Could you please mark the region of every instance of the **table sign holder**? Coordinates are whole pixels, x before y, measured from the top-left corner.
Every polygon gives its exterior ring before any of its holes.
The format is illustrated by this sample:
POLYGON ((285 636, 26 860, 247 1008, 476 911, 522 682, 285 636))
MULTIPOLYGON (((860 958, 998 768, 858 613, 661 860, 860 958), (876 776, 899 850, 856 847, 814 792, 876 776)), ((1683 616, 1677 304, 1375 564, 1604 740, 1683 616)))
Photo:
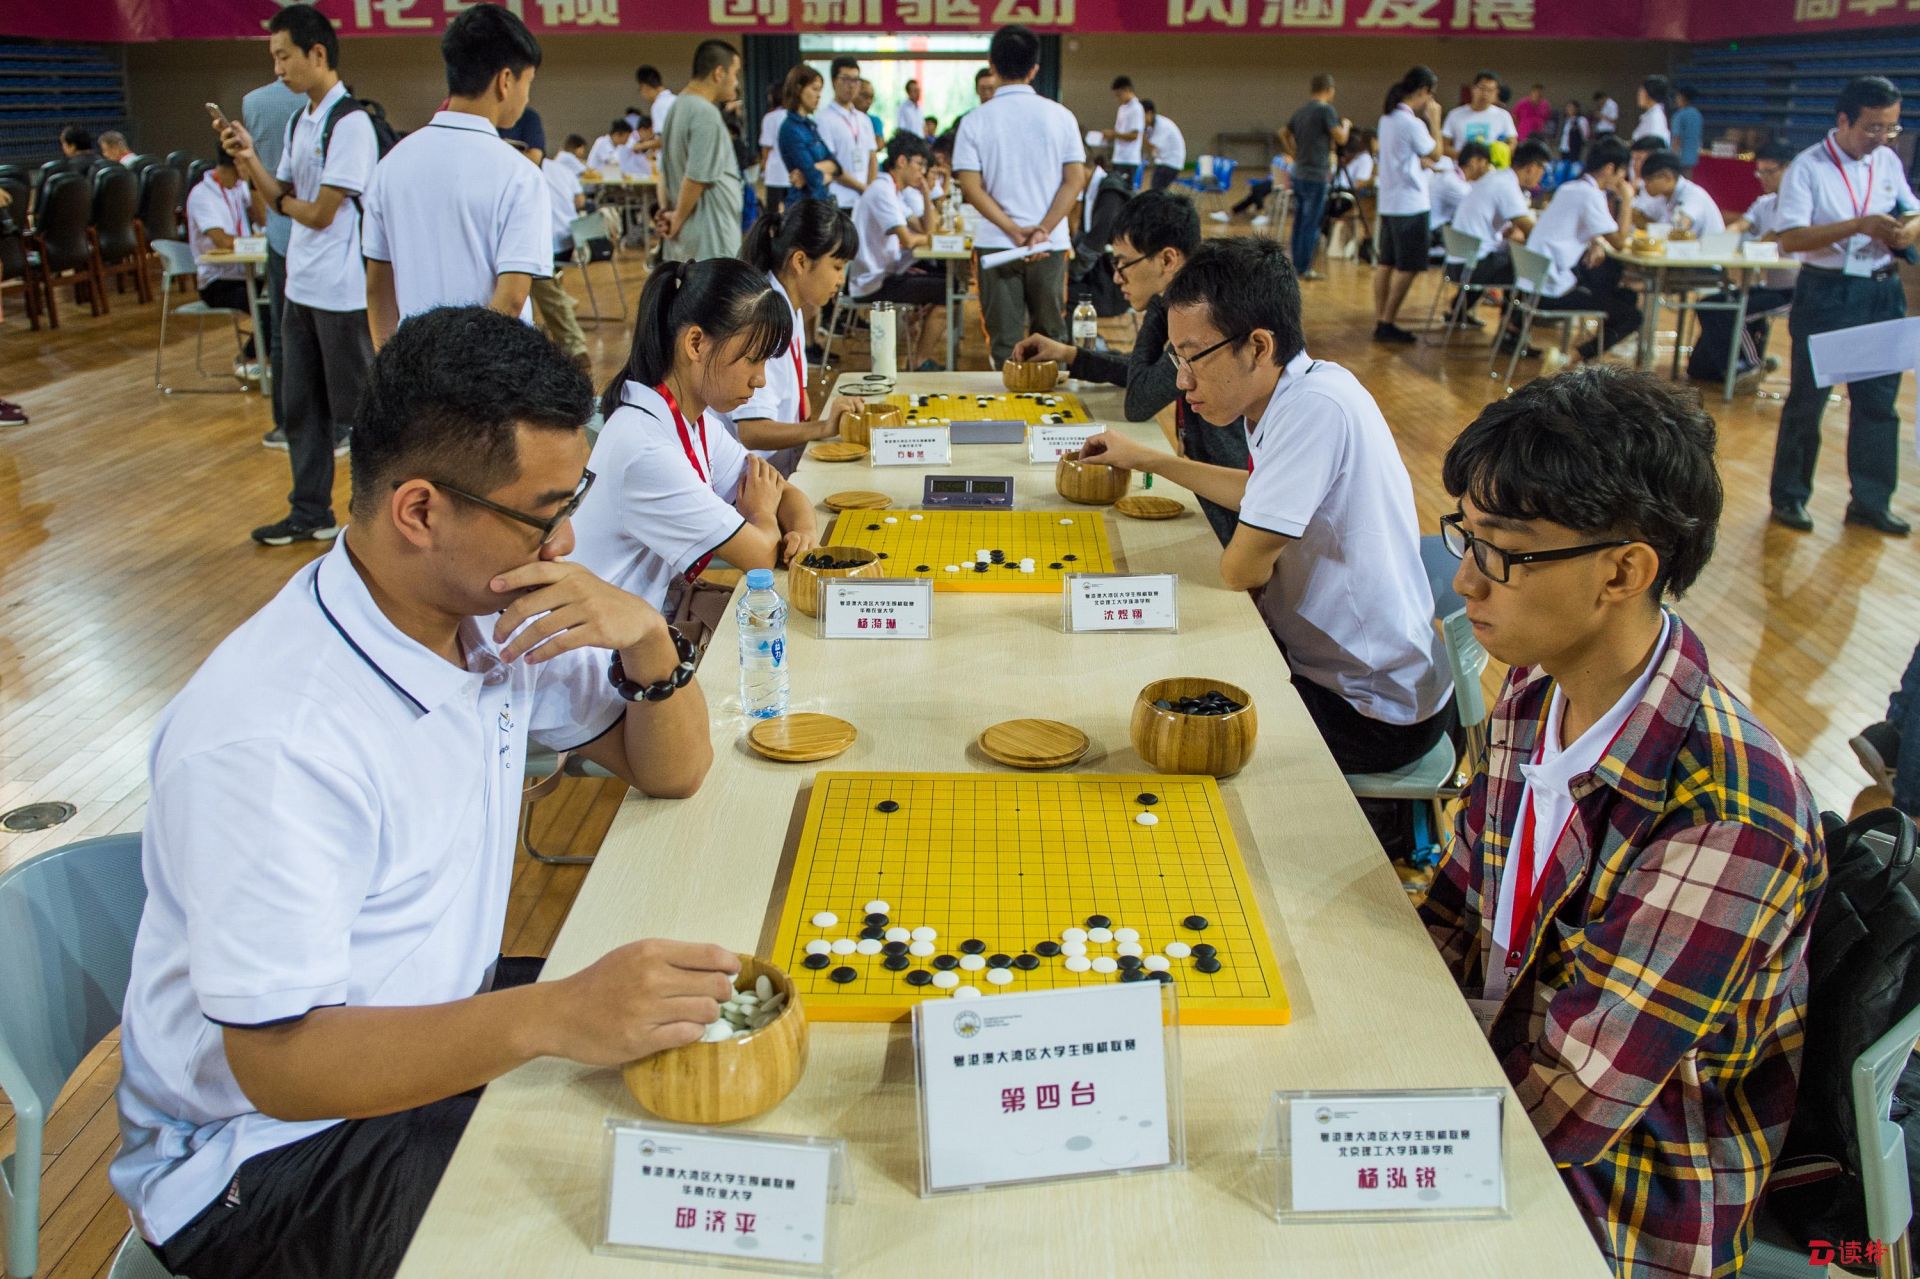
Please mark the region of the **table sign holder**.
POLYGON ((817 635, 819 639, 922 640, 930 638, 935 584, 930 577, 906 578, 827 578, 820 581, 817 635))
POLYGON ((1502 1219, 1509 1217, 1503 1151, 1506 1090, 1498 1088, 1347 1091, 1274 1091, 1255 1159, 1272 1192, 1274 1216, 1283 1224, 1502 1219))
POLYGON ((869 432, 869 461, 871 466, 943 466, 951 464, 952 431, 950 426, 914 426, 874 427, 869 432))
POLYGON ((831 1276, 836 1272, 835 1206, 854 1203, 852 1174, 844 1140, 692 1127, 651 1119, 609 1118, 605 1121, 604 1186, 600 1228, 593 1249, 596 1254, 658 1262, 806 1276, 831 1276))
POLYGON ((1177 574, 1117 574, 1065 573, 1062 580, 1062 631, 1067 634, 1112 632, 1175 633, 1179 631, 1177 574), (1107 616, 1125 611, 1127 617, 1107 616))
POLYGON ((1186 1155, 1180 1063, 1178 1000, 1173 983, 1139 981, 962 999, 925 999, 913 1007, 912 1023, 918 1114, 922 1198, 1005 1187, 1186 1170, 1186 1155), (997 1060, 1018 1052, 1019 1060, 997 1060))
POLYGON ((1063 424, 1031 424, 1026 427, 1025 440, 1029 465, 1055 466, 1065 453, 1079 450, 1087 439, 1110 429, 1106 423, 1091 422, 1063 424))

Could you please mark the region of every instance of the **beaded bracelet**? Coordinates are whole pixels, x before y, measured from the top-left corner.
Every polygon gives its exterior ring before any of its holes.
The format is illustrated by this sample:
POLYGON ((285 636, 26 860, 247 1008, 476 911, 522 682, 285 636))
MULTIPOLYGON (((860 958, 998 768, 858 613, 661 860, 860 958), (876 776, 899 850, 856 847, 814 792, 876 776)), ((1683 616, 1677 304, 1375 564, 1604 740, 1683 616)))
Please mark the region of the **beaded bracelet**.
POLYGON ((624 700, 655 702, 664 700, 689 682, 695 673, 696 655, 692 643, 676 628, 669 624, 668 631, 673 640, 679 662, 669 675, 653 683, 642 685, 626 677, 619 651, 612 653, 609 669, 609 681, 624 700))

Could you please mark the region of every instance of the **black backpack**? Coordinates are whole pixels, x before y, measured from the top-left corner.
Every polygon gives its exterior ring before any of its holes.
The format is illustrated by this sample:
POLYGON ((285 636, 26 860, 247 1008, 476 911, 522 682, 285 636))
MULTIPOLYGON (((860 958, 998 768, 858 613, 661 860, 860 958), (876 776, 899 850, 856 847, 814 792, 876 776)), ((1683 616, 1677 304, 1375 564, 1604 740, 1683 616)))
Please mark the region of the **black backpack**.
MULTIPOLYGON (((1887 807, 1844 824, 1836 814, 1822 813, 1829 878, 1813 924, 1807 955, 1810 974, 1807 1026, 1795 1110, 1779 1160, 1767 1186, 1766 1203, 1775 1220, 1805 1246, 1813 1240, 1866 1239, 1869 1233, 1858 1156, 1860 1140, 1852 1109, 1851 1073, 1857 1057, 1890 1029, 1920 997, 1920 907, 1908 878, 1915 871, 1916 836, 1913 821, 1897 810, 1887 807)), ((1911 1184, 1915 1146, 1920 1143, 1920 1112, 1911 1108, 1920 1098, 1920 1071, 1910 1064, 1896 1089, 1890 1117, 1906 1129, 1911 1184)), ((1920 1201, 1920 1183, 1912 1186, 1916 1203, 1920 1201)))
MULTIPOLYGON (((383 107, 377 101, 357 99, 350 93, 336 101, 330 109, 322 125, 321 142, 322 164, 330 151, 331 141, 336 127, 345 116, 357 111, 367 115, 372 126, 376 140, 377 160, 385 157, 398 142, 399 136, 387 119, 383 107)), ((290 152, 293 144, 294 129, 302 113, 296 112, 288 120, 285 150, 290 152)), ((360 196, 356 194, 349 198, 364 218, 360 196)))

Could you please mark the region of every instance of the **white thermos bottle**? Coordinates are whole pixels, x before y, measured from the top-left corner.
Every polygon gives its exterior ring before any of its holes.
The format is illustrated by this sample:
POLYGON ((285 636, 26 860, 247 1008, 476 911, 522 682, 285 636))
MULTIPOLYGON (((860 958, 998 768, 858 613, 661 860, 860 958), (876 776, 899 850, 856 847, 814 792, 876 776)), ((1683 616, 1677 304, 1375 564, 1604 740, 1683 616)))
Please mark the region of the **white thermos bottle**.
POLYGON ((897 377, 897 314, 891 303, 879 302, 873 304, 869 317, 869 330, 871 365, 874 374, 890 382, 897 377))

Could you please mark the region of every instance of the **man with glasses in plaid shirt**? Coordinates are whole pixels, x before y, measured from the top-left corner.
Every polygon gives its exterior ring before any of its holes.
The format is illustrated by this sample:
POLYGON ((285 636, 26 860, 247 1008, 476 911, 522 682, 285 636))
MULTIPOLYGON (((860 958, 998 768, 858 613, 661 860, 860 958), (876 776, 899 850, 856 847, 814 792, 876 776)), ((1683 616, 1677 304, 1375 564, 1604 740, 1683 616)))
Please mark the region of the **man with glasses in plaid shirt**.
POLYGON ((1458 504, 1441 529, 1461 564, 1454 579, 1477 639, 1511 669, 1488 726, 1489 756, 1478 765, 1450 847, 1420 915, 1487 1032, 1494 1052, 1616 1273, 1622 1277, 1735 1276, 1752 1236, 1754 1209, 1792 1117, 1805 1027, 1808 937, 1827 873, 1812 796, 1784 749, 1710 672, 1701 640, 1661 602, 1688 589, 1711 556, 1722 502, 1713 424, 1693 392, 1615 366, 1587 365, 1530 384, 1487 407, 1450 447, 1442 477, 1458 504))

